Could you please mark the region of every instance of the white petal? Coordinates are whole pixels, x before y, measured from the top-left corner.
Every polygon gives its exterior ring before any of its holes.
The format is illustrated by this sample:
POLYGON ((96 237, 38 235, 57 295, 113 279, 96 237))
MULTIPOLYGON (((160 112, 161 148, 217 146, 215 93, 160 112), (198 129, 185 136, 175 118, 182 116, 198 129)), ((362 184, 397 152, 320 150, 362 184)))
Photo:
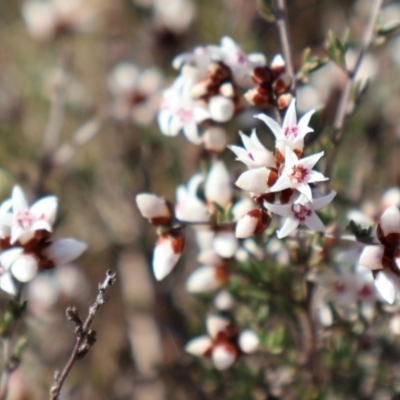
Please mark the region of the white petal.
POLYGON ((206 324, 208 333, 210 334, 211 338, 215 339, 219 333, 223 331, 230 325, 230 321, 226 318, 222 317, 218 315, 209 315, 206 320, 206 324))
POLYGON ((275 204, 269 203, 265 201, 263 206, 273 213, 284 217, 288 216, 291 212, 292 206, 292 204, 275 204))
POLYGON ((172 238, 168 236, 166 237, 160 237, 156 244, 155 248, 154 248, 152 265, 154 274, 157 280, 161 280, 165 278, 172 270, 175 266, 181 256, 181 252, 176 252, 173 245, 172 238))
POLYGON ((263 167, 261 168, 257 168, 251 169, 242 173, 239 177, 235 183, 236 186, 245 191, 257 193, 265 193, 269 188, 268 183, 268 179, 271 172, 272 171, 268 169, 263 167))
POLYGON ((68 263, 74 260, 80 256, 88 247, 86 243, 72 238, 65 238, 54 241, 44 252, 54 263, 57 267, 68 263))
POLYGON ((331 309, 327 304, 323 304, 317 309, 318 317, 318 318, 321 324, 325 327, 330 327, 333 323, 333 314, 331 309))
POLYGON ((308 183, 310 183, 324 181, 328 180, 330 178, 325 177, 322 173, 315 171, 310 171, 307 179, 308 183))
POLYGON ((384 245, 371 245, 365 247, 360 255, 359 264, 372 270, 378 270, 383 269, 382 261, 384 253, 384 245))
POLYGON ((305 217, 305 219, 304 224, 309 228, 317 232, 321 232, 325 231, 325 227, 320 219, 315 212, 311 211, 311 213, 310 215, 305 217))
POLYGON ((292 187, 293 185, 288 175, 284 174, 285 175, 281 175, 275 183, 269 190, 269 192, 278 192, 292 187))
POLYGON ((212 96, 209 102, 209 107, 211 118, 215 121, 223 123, 229 121, 233 116, 235 111, 235 107, 233 101, 223 96, 212 96))
POLYGON ((293 218, 290 216, 288 216, 284 224, 281 228, 277 233, 278 238, 281 239, 287 236, 293 232, 298 227, 299 223, 299 221, 298 220, 293 218))
POLYGON ((299 160, 295 152, 288 146, 286 146, 285 149, 285 170, 291 169, 294 165, 299 164, 299 160))
POLYGON ((310 170, 313 168, 324 154, 324 151, 322 151, 322 152, 311 155, 307 157, 301 159, 298 164, 310 170))
POLYGON ((278 123, 274 120, 268 116, 264 114, 259 114, 254 116, 254 117, 263 121, 271 130, 277 140, 281 140, 285 138, 283 134, 282 135, 282 130, 278 123))
POLYGON ((212 359, 215 366, 218 370, 225 370, 231 367, 235 361, 237 355, 233 347, 222 344, 216 346, 213 350, 212 355, 212 359))
POLYGON ((197 124, 194 122, 190 122, 192 123, 188 123, 183 126, 183 132, 186 138, 192 143, 198 145, 202 143, 202 139, 200 135, 199 136, 198 128, 197 124))
POLYGON ((30 255, 22 254, 11 264, 11 272, 16 279, 21 282, 28 282, 33 279, 36 274, 38 270, 38 263, 35 257, 30 255))
POLYGON ((296 106, 296 100, 293 98, 286 112, 283 123, 283 128, 297 126, 296 106))
POLYGON ((166 204, 164 200, 153 194, 149 193, 141 193, 136 196, 136 203, 139 210, 143 217, 150 219, 159 218, 169 218, 171 215, 170 211, 166 204))
POLYGON ((391 233, 395 233, 400 234, 400 212, 397 206, 391 206, 385 211, 381 217, 379 224, 385 236, 391 233))
POLYGON ((238 238, 248 238, 254 236, 254 233, 257 226, 258 220, 258 219, 246 214, 241 218, 237 221, 235 232, 235 236, 238 238))
POLYGON ((18 186, 14 186, 12 193, 13 212, 15 214, 21 211, 30 209, 28 204, 24 193, 20 186, 16 185, 18 186))
POLYGON ((313 131, 312 129, 308 127, 308 125, 313 114, 314 114, 315 110, 310 110, 312 111, 309 111, 302 117, 298 123, 298 126, 300 131, 304 131, 310 129, 313 131))
POLYGON ((222 311, 226 311, 232 309, 235 303, 234 299, 230 292, 226 290, 222 290, 215 296, 214 300, 214 304, 217 309, 222 311))
POLYGON ((230 182, 230 177, 229 172, 226 166, 222 161, 217 161, 211 168, 208 174, 205 184, 205 196, 208 202, 217 202, 220 206, 225 207, 231 203, 232 199, 232 190, 230 182))
POLYGON ((0 276, 0 289, 9 294, 14 296, 17 294, 17 290, 16 285, 10 273, 5 273, 0 276))
POLYGON ((217 267, 209 265, 204 265, 206 266, 202 266, 191 273, 186 282, 186 290, 191 293, 202 293, 216 290, 223 282, 223 280, 219 279, 217 267))
POLYGON ((38 220, 33 223, 31 227, 31 231, 44 230, 50 232, 52 231, 52 225, 48 222, 44 220, 38 220))
POLYGON ((296 189, 301 193, 311 202, 313 201, 311 188, 310 187, 308 184, 298 184, 297 186, 296 184, 296 189))
POLYGON ((58 199, 54 196, 48 196, 39 200, 32 205, 30 209, 31 214, 38 220, 39 219, 43 220, 47 222, 51 225, 53 225, 55 221, 57 211, 58 203, 58 199))
POLYGON ((25 229, 19 226, 17 226, 11 228, 11 234, 10 243, 13 244, 19 240, 23 245, 33 238, 34 234, 34 231, 29 230, 25 230, 25 229))
POLYGON ((212 345, 212 341, 210 337, 209 337, 205 335, 193 339, 188 342, 185 347, 185 351, 193 355, 198 356, 204 356, 206 352, 210 349, 212 345))
POLYGON ((217 233, 214 239, 213 244, 213 248, 218 255, 224 258, 229 258, 233 257, 237 249, 239 244, 233 232, 222 232, 217 233))
POLYGON ((248 329, 241 332, 241 333, 238 340, 239 346, 243 352, 248 353, 253 353, 258 347, 260 342, 258 337, 256 333, 251 330, 248 329))
POLYGON ((375 278, 375 286, 377 290, 379 296, 384 300, 390 304, 393 304, 395 300, 400 289, 400 280, 393 272, 386 270, 378 272, 375 278))
POLYGON ((330 203, 336 195, 337 194, 336 191, 332 191, 327 195, 322 197, 316 198, 313 199, 312 208, 315 210, 319 210, 321 209, 330 203))
POLYGON ((3 251, 0 255, 0 265, 7 270, 9 270, 12 264, 17 258, 19 256, 23 253, 24 249, 21 247, 15 247, 17 248, 13 248, 3 251))

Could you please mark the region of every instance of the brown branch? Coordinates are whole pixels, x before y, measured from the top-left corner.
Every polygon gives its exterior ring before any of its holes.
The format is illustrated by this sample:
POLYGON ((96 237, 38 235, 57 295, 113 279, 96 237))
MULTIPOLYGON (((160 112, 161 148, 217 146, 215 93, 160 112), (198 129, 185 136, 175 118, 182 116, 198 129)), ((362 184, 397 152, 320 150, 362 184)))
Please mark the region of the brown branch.
POLYGON ((55 372, 55 382, 50 391, 50 400, 57 400, 63 385, 76 360, 82 359, 88 352, 96 340, 96 332, 91 329, 92 322, 99 309, 107 300, 105 295, 107 290, 116 282, 116 273, 109 270, 107 270, 105 279, 99 284, 97 297, 94 303, 89 308, 88 315, 84 323, 82 323, 75 307, 68 307, 66 311, 67 319, 71 321, 75 326, 76 342, 69 359, 62 372, 61 373, 55 372))
POLYGON ((291 45, 289 35, 289 29, 287 17, 287 9, 286 0, 278 0, 277 3, 278 9, 275 13, 276 23, 278 30, 284 59, 285 59, 287 73, 291 76, 292 80, 292 86, 291 91, 294 92, 296 87, 296 81, 294 73, 291 45))

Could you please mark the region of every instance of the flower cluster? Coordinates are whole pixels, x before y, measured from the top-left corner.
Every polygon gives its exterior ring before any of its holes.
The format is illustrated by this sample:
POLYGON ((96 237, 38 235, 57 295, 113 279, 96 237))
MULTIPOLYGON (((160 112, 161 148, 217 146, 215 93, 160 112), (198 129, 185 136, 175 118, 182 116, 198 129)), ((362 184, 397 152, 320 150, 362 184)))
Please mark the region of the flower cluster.
POLYGON ((17 282, 25 283, 31 281, 39 270, 47 270, 67 263, 79 257, 87 248, 86 243, 70 238, 52 240, 52 232, 57 210, 58 202, 57 198, 53 196, 42 198, 29 207, 23 191, 19 186, 14 186, 11 198, 3 202, 0 207, 0 246, 2 250, 0 254, 0 288, 11 295, 16 295, 18 291, 17 282))
POLYGON ((248 329, 239 333, 235 326, 226 318, 216 315, 209 315, 206 321, 207 330, 209 334, 192 339, 186 346, 186 351, 193 355, 207 358, 211 358, 214 365, 218 370, 225 370, 232 366, 239 356, 255 352, 259 344, 258 336, 252 331, 248 329))
POLYGON ((246 105, 243 95, 243 91, 250 89, 252 85, 252 75, 254 68, 267 65, 265 56, 259 53, 245 54, 239 46, 229 37, 223 37, 219 46, 211 45, 195 48, 193 52, 180 55, 173 60, 173 67, 180 71, 180 75, 176 78, 170 87, 164 91, 161 110, 158 116, 159 127, 163 134, 170 136, 176 136, 182 130, 188 140, 196 144, 201 144, 203 139, 199 131, 199 124, 208 121, 216 123, 224 123, 230 120, 235 114, 243 109, 246 105))
POLYGON ((235 184, 241 189, 249 193, 260 207, 247 214, 244 221, 239 221, 237 229, 240 238, 251 236, 259 232, 259 223, 265 210, 272 212, 285 218, 285 221, 278 233, 278 237, 282 238, 290 234, 297 228, 300 223, 316 231, 324 231, 324 225, 315 212, 319 210, 331 202, 336 193, 333 191, 324 197, 311 185, 328 179, 322 174, 312 169, 324 154, 322 152, 303 158, 304 140, 306 134, 313 131, 308 125, 314 111, 310 111, 297 122, 295 106, 295 100, 292 101, 284 117, 282 127, 268 115, 260 114, 255 117, 263 121, 272 131, 276 139, 275 154, 266 149, 260 141, 254 131, 250 137, 241 134, 244 147, 230 146, 239 161, 243 162, 249 169, 241 174, 235 184), (279 199, 279 203, 272 202, 277 198, 279 199))

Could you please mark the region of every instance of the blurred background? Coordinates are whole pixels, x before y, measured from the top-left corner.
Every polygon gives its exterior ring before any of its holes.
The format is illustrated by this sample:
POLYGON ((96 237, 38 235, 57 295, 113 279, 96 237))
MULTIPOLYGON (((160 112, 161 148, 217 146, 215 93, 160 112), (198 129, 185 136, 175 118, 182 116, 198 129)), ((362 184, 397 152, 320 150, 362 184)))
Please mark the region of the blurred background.
MULTIPOLYGON (((19 330, 28 340, 22 363, 11 379, 9 400, 46 399, 56 369, 62 369, 74 344, 73 326, 65 319, 65 307, 76 306, 84 318, 106 269, 118 270, 118 282, 110 291, 110 300, 100 311, 93 325, 99 339, 85 359, 76 363, 59 398, 109 400, 283 399, 384 399, 395 398, 393 383, 400 374, 400 363, 387 355, 385 363, 380 359, 386 348, 375 346, 354 368, 351 341, 339 349, 331 365, 339 368, 322 390, 317 390, 306 373, 298 374, 294 340, 279 339, 248 362, 222 373, 184 353, 183 346, 191 337, 204 333, 204 317, 210 309, 209 298, 197 298, 184 291, 184 280, 196 266, 195 249, 189 246, 176 270, 162 282, 155 282, 149 265, 157 233, 137 211, 134 200, 135 194, 142 191, 154 192, 174 201, 176 185, 188 180, 198 169, 203 149, 188 143, 182 135, 173 139, 161 135, 155 120, 161 92, 178 73, 171 68, 172 57, 202 44, 218 44, 222 35, 229 35, 247 52, 263 52, 270 59, 281 50, 276 26, 259 16, 256 0, 64 0, 53 0, 54 9, 32 2, 0 1, 0 196, 5 200, 16 182, 22 186, 31 202, 46 194, 54 194, 61 200, 55 237, 72 236, 87 242, 90 248, 77 263, 38 275, 26 290, 29 306, 19 330)), ((338 191, 337 213, 365 205, 365 199, 376 203, 386 188, 400 184, 399 158, 400 154, 400 37, 395 37, 368 53, 361 72, 369 87, 360 109, 346 124, 344 138, 330 181, 332 188, 338 191)), ((330 28, 339 38, 348 27, 350 34, 350 48, 356 53, 369 13, 370 1, 320 0, 294 0, 289 2, 289 19, 295 67, 299 69, 304 48, 309 46, 316 55, 323 56, 326 33, 330 28)), ((329 62, 298 90, 299 109, 303 111, 326 104, 326 108, 317 121, 321 126, 331 124, 343 81, 343 72, 329 62)), ((400 5, 395 1, 385 3, 382 19, 400 19, 400 5)), ((256 124, 244 126, 237 120, 229 125, 230 142, 238 142, 238 128, 248 131, 256 124)), ((387 343, 397 349, 400 344, 396 333, 388 332, 387 343)), ((223 157, 232 165, 233 177, 240 169, 231 153, 223 157)), ((271 319, 261 328, 266 331, 283 325, 271 319)), ((252 320, 250 307, 242 310, 245 320, 252 320)), ((3 308, 8 296, 1 295, 3 308)))

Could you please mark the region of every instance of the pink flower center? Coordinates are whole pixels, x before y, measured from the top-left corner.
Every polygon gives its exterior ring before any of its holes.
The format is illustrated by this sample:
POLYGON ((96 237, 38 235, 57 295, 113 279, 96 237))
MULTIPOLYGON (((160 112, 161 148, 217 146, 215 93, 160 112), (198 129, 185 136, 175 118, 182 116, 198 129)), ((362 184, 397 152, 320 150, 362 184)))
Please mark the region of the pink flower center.
POLYGON ((299 132, 299 129, 297 125, 293 126, 286 126, 284 129, 284 134, 287 138, 292 139, 296 138, 299 132))
POLYGON ((180 120, 182 123, 186 123, 191 121, 193 119, 193 115, 191 110, 187 108, 183 107, 182 107, 177 110, 176 115, 180 120))
POLYGON ((294 183, 302 183, 306 181, 309 173, 308 169, 300 165, 296 166, 294 166, 289 172, 289 177, 293 184, 294 183))
POLYGON ((246 55, 242 52, 238 52, 235 54, 236 62, 241 65, 242 65, 247 63, 247 59, 246 55))
POLYGON ((254 161, 254 157, 252 153, 249 151, 247 154, 249 158, 253 161, 254 161))
POLYGON ((30 211, 28 209, 20 211, 14 216, 14 225, 15 225, 24 229, 28 229, 32 226, 34 218, 30 211))
POLYGON ((357 293, 360 298, 367 298, 371 297, 374 293, 374 290, 371 284, 365 283, 362 287, 357 293))
POLYGON ((333 291, 337 294, 343 295, 346 291, 346 287, 345 284, 341 281, 335 281, 332 286, 333 291))
POLYGON ((295 203, 292 207, 292 210, 295 217, 297 219, 301 222, 304 222, 307 216, 309 216, 311 213, 311 208, 306 205, 296 204, 295 203))

